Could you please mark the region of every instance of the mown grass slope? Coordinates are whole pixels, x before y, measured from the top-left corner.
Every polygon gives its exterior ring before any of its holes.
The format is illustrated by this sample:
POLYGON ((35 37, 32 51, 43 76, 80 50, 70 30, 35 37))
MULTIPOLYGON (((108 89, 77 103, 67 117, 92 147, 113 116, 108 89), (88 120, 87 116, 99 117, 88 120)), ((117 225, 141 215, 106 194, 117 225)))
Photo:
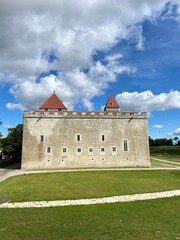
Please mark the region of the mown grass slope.
POLYGON ((10 178, 5 181, 0 183, 0 198, 8 199, 12 202, 32 201, 55 200, 59 200, 89 198, 122 195, 141 193, 154 192, 178 189, 180 185, 180 171, 167 170, 165 171, 160 171, 138 170, 140 171, 129 170, 119 171, 115 170, 113 171, 101 171, 69 172, 53 173, 33 174, 18 176, 10 178))
POLYGON ((180 234, 179 230, 180 224, 179 219, 180 197, 143 201, 99 205, 83 206, 76 206, 34 209, 0 209, 0 239, 7 240, 45 240, 55 240, 59 239, 64 240, 120 240, 139 240, 143 239, 150 240, 173 240, 180 239, 180 234))

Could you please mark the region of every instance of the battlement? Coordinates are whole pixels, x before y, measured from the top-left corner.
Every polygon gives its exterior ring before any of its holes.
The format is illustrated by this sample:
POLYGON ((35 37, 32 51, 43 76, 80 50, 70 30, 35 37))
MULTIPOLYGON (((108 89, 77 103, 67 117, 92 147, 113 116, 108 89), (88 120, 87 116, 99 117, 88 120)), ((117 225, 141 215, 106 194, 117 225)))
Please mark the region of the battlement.
POLYGON ((87 112, 69 111, 31 111, 25 110, 23 115, 25 119, 26 118, 73 118, 77 119, 77 118, 81 119, 92 118, 122 118, 133 119, 131 118, 146 119, 147 117, 147 113, 145 112, 137 113, 139 112, 92 112, 87 112))

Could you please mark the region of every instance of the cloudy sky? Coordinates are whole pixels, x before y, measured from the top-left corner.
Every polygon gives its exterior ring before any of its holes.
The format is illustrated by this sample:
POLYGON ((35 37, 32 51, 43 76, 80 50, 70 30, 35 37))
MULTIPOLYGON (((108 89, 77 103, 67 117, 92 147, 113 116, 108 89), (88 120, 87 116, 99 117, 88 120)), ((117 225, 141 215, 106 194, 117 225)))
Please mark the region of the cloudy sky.
POLYGON ((54 1, 48 0, 0 0, 0 117, 3 123, 0 129, 0 133, 7 134, 7 128, 22 123, 22 109, 35 110, 52 94, 54 90, 69 110, 86 110, 101 111, 109 96, 113 95, 120 105, 122 111, 147 111, 149 115, 149 135, 154 138, 180 136, 180 0, 173 0, 169 1, 163 0, 79 0, 58 0, 54 1))

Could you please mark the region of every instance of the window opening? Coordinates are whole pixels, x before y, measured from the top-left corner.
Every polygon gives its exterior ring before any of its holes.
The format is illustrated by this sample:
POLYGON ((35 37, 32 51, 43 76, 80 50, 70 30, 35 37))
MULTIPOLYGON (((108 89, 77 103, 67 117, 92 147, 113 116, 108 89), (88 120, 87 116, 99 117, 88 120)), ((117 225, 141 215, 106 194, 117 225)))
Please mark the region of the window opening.
POLYGON ((45 136, 41 135, 40 140, 42 142, 44 142, 44 137, 45 136))
POLYGON ((81 152, 83 150, 81 148, 77 148, 77 152, 81 152))
POLYGON ((112 152, 116 152, 116 147, 112 147, 112 152))
POLYGON ((62 152, 65 153, 67 152, 67 148, 63 147, 65 148, 62 148, 62 152))
POLYGON ((47 147, 47 153, 50 153, 51 151, 51 147, 47 147))
POLYGON ((105 152, 105 148, 103 146, 101 149, 101 152, 105 152))
POLYGON ((102 141, 105 141, 105 135, 102 135, 101 137, 102 141))
POLYGON ((81 141, 81 137, 80 134, 77 134, 77 141, 81 141))
POLYGON ((91 146, 89 149, 89 152, 93 152, 93 148, 91 146))
POLYGON ((128 141, 126 140, 124 140, 124 151, 128 151, 128 141))

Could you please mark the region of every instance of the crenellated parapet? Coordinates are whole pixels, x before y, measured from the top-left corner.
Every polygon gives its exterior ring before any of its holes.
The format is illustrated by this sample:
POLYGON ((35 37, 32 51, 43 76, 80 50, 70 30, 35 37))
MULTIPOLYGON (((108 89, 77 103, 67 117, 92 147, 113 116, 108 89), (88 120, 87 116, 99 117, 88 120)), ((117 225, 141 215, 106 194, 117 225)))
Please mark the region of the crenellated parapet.
POLYGON ((147 117, 147 113, 145 112, 138 113, 138 112, 96 112, 90 111, 92 112, 88 112, 70 111, 31 111, 25 110, 23 115, 25 119, 26 118, 83 118, 81 119, 88 118, 125 118, 130 119, 135 118, 142 119, 140 118, 146 119, 147 117))

